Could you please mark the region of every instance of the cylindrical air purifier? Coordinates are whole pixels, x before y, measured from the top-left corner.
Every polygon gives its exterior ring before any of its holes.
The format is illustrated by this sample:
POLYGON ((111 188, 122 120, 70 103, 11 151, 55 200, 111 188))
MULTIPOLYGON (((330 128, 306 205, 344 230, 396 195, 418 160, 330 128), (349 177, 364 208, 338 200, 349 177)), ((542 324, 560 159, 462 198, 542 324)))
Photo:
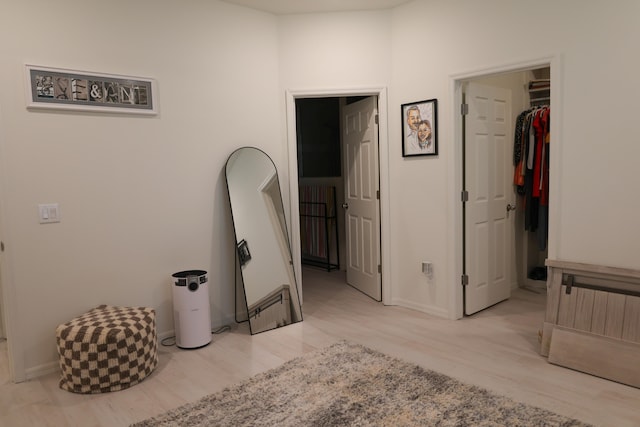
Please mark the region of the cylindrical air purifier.
POLYGON ((194 349, 208 345, 211 341, 211 319, 207 272, 202 270, 189 270, 178 272, 172 275, 174 322, 177 347, 185 349, 194 349))

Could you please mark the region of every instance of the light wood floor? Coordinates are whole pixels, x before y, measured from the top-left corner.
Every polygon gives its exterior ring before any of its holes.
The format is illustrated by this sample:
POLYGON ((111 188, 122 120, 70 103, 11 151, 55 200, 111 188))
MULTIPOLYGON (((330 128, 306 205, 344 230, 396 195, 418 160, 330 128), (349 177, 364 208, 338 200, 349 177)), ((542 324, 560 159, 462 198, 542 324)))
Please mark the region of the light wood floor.
POLYGON ((385 353, 516 399, 600 426, 640 426, 640 390, 549 364, 538 353, 538 335, 544 312, 544 295, 522 290, 514 292, 511 299, 474 316, 457 321, 444 320, 403 308, 383 306, 345 284, 343 273, 305 269, 303 281, 304 301, 304 322, 253 336, 249 335, 247 324, 233 325, 232 330, 215 336, 212 344, 200 350, 181 350, 174 347, 160 347, 159 366, 152 375, 139 384, 124 391, 95 395, 78 395, 58 389, 58 375, 50 375, 20 384, 12 384, 7 380, 6 343, 0 343, 0 426, 125 426, 212 393, 305 353, 345 339, 365 345, 385 353))

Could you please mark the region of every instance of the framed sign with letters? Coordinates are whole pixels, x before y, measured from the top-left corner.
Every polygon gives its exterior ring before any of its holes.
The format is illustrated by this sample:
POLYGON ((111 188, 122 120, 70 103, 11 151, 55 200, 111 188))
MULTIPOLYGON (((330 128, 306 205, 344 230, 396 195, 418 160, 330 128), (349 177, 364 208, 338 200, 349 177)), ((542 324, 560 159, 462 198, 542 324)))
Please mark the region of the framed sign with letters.
POLYGON ((27 91, 27 108, 60 109, 83 111, 93 111, 138 114, 157 114, 156 101, 156 87, 154 79, 101 73, 91 73, 73 70, 26 65, 27 91))

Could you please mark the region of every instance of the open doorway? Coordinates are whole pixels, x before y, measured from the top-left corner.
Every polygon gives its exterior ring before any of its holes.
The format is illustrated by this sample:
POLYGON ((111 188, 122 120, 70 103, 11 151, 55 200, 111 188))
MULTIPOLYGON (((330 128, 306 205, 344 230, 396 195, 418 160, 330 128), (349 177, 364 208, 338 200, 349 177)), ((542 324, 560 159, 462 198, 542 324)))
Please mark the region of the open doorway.
MULTIPOLYGON (((553 231, 549 225, 551 201, 545 200, 545 231, 528 228, 531 203, 531 198, 526 201, 514 181, 516 172, 516 147, 514 134, 518 117, 533 110, 545 108, 550 112, 552 79, 552 60, 458 77, 455 82, 456 98, 463 106, 456 127, 456 160, 462 200, 457 209, 460 219, 456 241, 462 286, 455 302, 457 317, 475 313, 509 298, 512 291, 520 288, 539 293, 544 289, 544 263, 549 254, 548 237, 553 231), (538 89, 544 82, 544 91, 538 89)), ((547 166, 557 150, 547 143, 542 155, 546 157, 547 166)), ((552 183, 547 174, 546 184, 552 183)))
POLYGON ((340 96, 322 97, 315 96, 295 98, 295 129, 297 178, 295 188, 291 188, 292 210, 292 227, 298 222, 298 226, 292 230, 292 246, 296 246, 295 231, 299 233, 300 264, 324 270, 329 274, 342 275, 343 281, 378 301, 382 301, 382 283, 380 177, 380 158, 378 122, 378 96, 357 94, 352 96, 340 96), (298 210, 294 205, 294 196, 298 196, 298 210))

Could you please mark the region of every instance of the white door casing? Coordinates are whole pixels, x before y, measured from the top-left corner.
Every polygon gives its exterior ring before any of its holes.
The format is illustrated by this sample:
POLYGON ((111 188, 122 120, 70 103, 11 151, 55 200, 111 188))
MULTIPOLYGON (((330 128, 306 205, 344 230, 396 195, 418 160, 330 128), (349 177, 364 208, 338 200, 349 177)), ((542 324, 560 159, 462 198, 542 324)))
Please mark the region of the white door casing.
MULTIPOLYGON (((376 96, 377 104, 379 119, 378 124, 380 207, 380 254, 382 269, 382 303, 387 304, 393 304, 393 291, 391 283, 392 268, 390 258, 391 249, 390 222, 390 196, 389 171, 390 167, 387 92, 386 87, 361 87, 350 89, 328 89, 286 90, 287 142, 288 175, 284 177, 289 187, 289 200, 284 203, 290 206, 290 213, 288 222, 295 273, 297 278, 302 278, 300 234, 297 155, 296 120, 295 104, 297 98, 325 97, 376 96)), ((299 295, 303 303, 301 280, 299 280, 299 295)))
POLYGON ((4 244, 1 240, 1 235, 0 238, 0 244, 3 248, 0 248, 0 339, 6 338, 6 334, 4 322, 4 311, 3 290, 2 283, 3 259, 2 252, 4 252, 4 244))
MULTIPOLYGON (((506 73, 526 71, 540 68, 549 67, 552 87, 550 103, 556 107, 551 110, 550 121, 556 124, 553 128, 554 141, 562 141, 563 128, 562 100, 560 95, 563 91, 562 77, 564 73, 563 58, 557 53, 515 62, 503 63, 484 68, 476 68, 450 74, 450 97, 454 100, 449 111, 453 125, 453 155, 449 157, 447 166, 449 171, 448 178, 449 206, 454 217, 447 226, 448 233, 452 238, 447 254, 453 260, 448 269, 449 274, 456 279, 451 281, 448 303, 449 319, 461 319, 464 315, 464 288, 460 283, 460 278, 464 271, 464 236, 463 205, 460 201, 460 193, 464 189, 463 176, 464 166, 463 162, 464 152, 463 142, 464 136, 463 117, 460 113, 460 106, 463 101, 463 88, 470 80, 490 77, 506 73)), ((552 168, 549 172, 549 183, 551 190, 549 194, 549 224, 548 259, 557 259, 561 252, 558 225, 560 216, 562 195, 559 181, 561 174, 552 168)), ((562 144, 550 144, 550 155, 555 164, 562 164, 562 144)))
POLYGON ((464 289, 465 314, 470 315, 510 297, 512 256, 511 244, 513 231, 514 215, 507 210, 507 205, 515 205, 509 185, 509 170, 512 139, 511 124, 511 92, 506 89, 468 83, 465 93, 469 111, 465 117, 465 178, 464 187, 468 194, 468 199, 464 208, 464 235, 465 273, 469 280, 464 289))
POLYGON ((377 301, 381 301, 381 274, 378 269, 380 262, 380 208, 378 196, 379 189, 378 162, 378 131, 376 123, 377 101, 375 97, 370 97, 345 106, 342 111, 343 173, 345 185, 345 219, 347 255, 347 283, 366 294, 377 301))
MULTIPOLYGON (((3 318, 3 332, 7 340, 7 353, 10 378, 15 382, 21 382, 28 379, 25 369, 22 336, 19 332, 19 325, 16 312, 16 290, 12 276, 13 266, 10 253, 11 229, 8 225, 4 212, 6 212, 6 177, 5 173, 0 173, 0 240, 4 250, 0 251, 0 261, 3 265, 0 269, 0 290, 2 302, 1 314, 3 318)), ((3 131, 3 118, 0 110, 0 171, 6 172, 4 151, 5 143, 5 135, 3 131)))

